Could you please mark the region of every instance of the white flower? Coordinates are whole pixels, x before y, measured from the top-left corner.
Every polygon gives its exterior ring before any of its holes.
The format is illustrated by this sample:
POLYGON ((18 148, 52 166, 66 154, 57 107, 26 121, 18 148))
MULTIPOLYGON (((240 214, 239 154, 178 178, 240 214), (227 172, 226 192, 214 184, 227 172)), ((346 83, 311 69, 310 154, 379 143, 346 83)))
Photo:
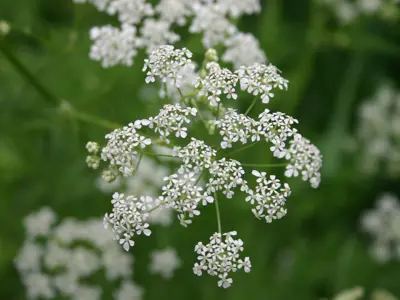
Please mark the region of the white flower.
POLYGON ((114 66, 118 64, 129 66, 133 65, 133 59, 137 53, 137 48, 141 45, 141 41, 136 36, 136 28, 126 23, 121 25, 121 29, 113 27, 110 24, 102 27, 93 27, 90 31, 90 38, 93 42, 89 56, 92 60, 100 61, 103 67, 106 68, 114 66))
POLYGON ((194 68, 194 65, 191 61, 192 54, 189 50, 185 48, 181 49, 174 49, 174 47, 169 45, 164 45, 166 46, 161 46, 151 52, 148 59, 146 59, 144 64, 143 71, 147 71, 146 83, 154 82, 157 76, 163 83, 170 82, 175 88, 180 86, 180 82, 182 78, 181 71, 184 67, 194 68))
POLYGON ((166 279, 172 278, 173 274, 177 268, 181 267, 181 261, 178 256, 175 249, 169 247, 162 250, 156 250, 151 253, 151 257, 150 272, 155 274, 159 274, 166 279))
POLYGON ((224 68, 221 68, 219 64, 215 62, 207 63, 207 76, 204 78, 199 78, 194 85, 200 89, 200 95, 205 95, 208 99, 211 106, 217 106, 220 101, 221 101, 220 97, 224 94, 229 99, 231 98, 235 100, 238 98, 235 91, 235 87, 238 81, 238 76, 233 73, 228 69, 224 68))
POLYGON ((287 89, 289 81, 280 76, 280 71, 276 67, 270 64, 268 66, 257 63, 247 67, 242 67, 236 72, 239 76, 241 89, 244 90, 253 95, 256 96, 260 95, 263 103, 268 103, 271 97, 273 97, 272 88, 278 88, 282 90, 287 89))
POLYGON ((245 256, 244 260, 240 259, 239 255, 243 250, 243 244, 242 240, 233 238, 238 234, 234 231, 222 234, 214 233, 210 238, 210 244, 204 245, 200 242, 195 246, 195 251, 198 255, 198 261, 193 268, 193 272, 198 276, 202 275, 203 270, 212 276, 218 276, 220 280, 218 282, 218 287, 229 288, 233 282, 232 278, 228 278, 229 272, 235 272, 244 266, 245 271, 249 272, 251 268, 251 264, 249 258, 245 256))
POLYGON ((134 196, 125 196, 124 194, 114 193, 112 202, 113 206, 112 214, 105 214, 105 224, 109 225, 115 236, 114 237, 123 247, 127 251, 134 246, 133 236, 144 234, 147 236, 151 234, 151 232, 148 228, 149 225, 147 221, 149 215, 148 212, 153 208, 157 207, 158 203, 157 198, 153 201, 149 202, 148 199, 154 200, 150 197, 142 198, 144 197, 137 198, 134 196))
POLYGON ((257 183, 255 191, 249 188, 246 192, 250 196, 246 197, 246 201, 256 206, 251 210, 257 219, 264 219, 267 223, 271 223, 273 220, 282 218, 287 212, 284 206, 286 202, 286 198, 290 195, 290 187, 286 182, 282 188, 279 178, 278 180, 273 174, 267 177, 265 172, 260 172, 253 169, 252 174, 257 177, 256 181, 257 183))

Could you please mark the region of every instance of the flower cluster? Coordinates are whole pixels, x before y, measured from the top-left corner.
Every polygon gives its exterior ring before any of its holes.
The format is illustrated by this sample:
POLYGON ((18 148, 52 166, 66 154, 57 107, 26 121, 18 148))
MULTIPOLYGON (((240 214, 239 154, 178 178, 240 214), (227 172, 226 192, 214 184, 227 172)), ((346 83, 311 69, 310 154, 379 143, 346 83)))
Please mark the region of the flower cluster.
POLYGON ((93 27, 90 31, 90 38, 93 42, 90 52, 89 57, 96 61, 100 61, 104 68, 111 67, 120 64, 130 66, 133 64, 133 59, 137 53, 137 48, 141 45, 141 41, 136 36, 136 28, 128 24, 122 24, 121 29, 108 25, 101 27, 93 27), (113 48, 113 52, 109 50, 113 48))
POLYGON ((219 64, 215 62, 210 62, 206 67, 208 73, 205 78, 198 78, 197 82, 195 83, 195 87, 200 89, 199 95, 205 95, 208 99, 211 106, 217 106, 221 100, 219 95, 223 94, 227 96, 227 98, 237 99, 237 96, 235 92, 235 87, 238 81, 238 76, 226 68, 221 68, 219 64))
MULTIPOLYGON (((224 99, 238 99, 235 88, 240 83, 242 89, 255 96, 256 102, 259 94, 264 103, 271 97, 273 88, 285 89, 288 83, 272 65, 268 66, 258 64, 248 67, 241 67, 236 73, 220 66, 215 51, 209 50, 206 55, 206 70, 193 81, 190 94, 183 95, 178 85, 180 71, 191 63, 191 53, 186 49, 179 50, 171 46, 162 46, 153 51, 145 64, 148 82, 159 80, 178 90, 182 101, 174 104, 166 104, 156 116, 136 121, 107 135, 107 145, 101 149, 94 141, 87 144, 89 166, 98 168, 102 158, 106 165, 106 177, 112 177, 109 172, 118 177, 135 175, 140 177, 142 160, 148 155, 169 159, 170 173, 164 175, 163 181, 157 181, 160 190, 151 193, 138 189, 125 193, 115 193, 112 200, 113 210, 103 218, 106 226, 111 228, 114 236, 127 251, 134 245, 136 235, 151 235, 149 225, 152 213, 161 208, 176 212, 181 225, 186 227, 193 222, 194 217, 200 215, 202 207, 212 205, 216 207, 219 233, 213 235, 209 244, 204 246, 200 243, 196 248, 200 262, 195 265, 194 272, 199 275, 204 269, 210 275, 219 277, 218 286, 227 287, 233 282, 228 274, 242 268, 250 272, 250 259, 239 260, 239 252, 243 251, 242 241, 234 238, 236 232, 222 234, 220 221, 218 197, 233 199, 235 194, 242 193, 245 200, 253 206, 251 210, 255 217, 269 223, 286 215, 285 203, 291 192, 289 185, 280 181, 274 174, 252 169, 251 173, 256 177, 254 188, 246 179, 246 168, 267 167, 271 165, 245 164, 231 157, 236 151, 227 152, 238 143, 245 144, 270 143, 271 159, 285 161, 271 166, 287 168, 284 173, 287 177, 300 177, 315 187, 319 186, 322 157, 318 149, 300 134, 294 127, 298 120, 279 112, 272 112, 266 109, 255 118, 248 116, 249 108, 245 115, 224 106, 224 99), (192 136, 191 131, 200 121, 206 126, 214 127, 213 140, 217 139, 220 147, 216 149, 204 140, 192 136), (159 155, 155 148, 158 143, 171 150, 159 155), (209 116, 210 120, 206 120, 203 116, 209 116)), ((155 267, 153 272, 160 272, 168 278, 170 272, 166 265, 164 272, 155 267)), ((171 270, 179 263, 171 263, 171 270)))
POLYGON ((100 61, 103 67, 111 67, 119 64, 127 66, 131 66, 138 49, 145 49, 148 53, 160 46, 166 44, 174 44, 182 38, 171 29, 177 26, 187 26, 190 32, 194 34, 201 34, 204 47, 208 48, 220 45, 226 47, 226 55, 222 56, 225 61, 236 64, 235 57, 240 57, 241 65, 249 65, 253 63, 264 63, 266 58, 255 38, 249 33, 245 34, 239 31, 235 24, 235 20, 245 14, 252 14, 259 13, 261 9, 259 0, 215 0, 210 1, 198 0, 161 0, 155 5, 145 0, 72 0, 77 3, 90 3, 100 11, 117 17, 121 24, 120 28, 107 25, 100 27, 94 27, 91 31, 91 38, 94 42, 89 56, 95 60, 100 61), (252 49, 251 56, 246 49, 245 43, 249 42, 252 49))
POLYGON ((360 155, 360 166, 365 173, 370 174, 374 173, 378 171, 383 171, 392 176, 397 176, 400 172, 400 93, 392 87, 388 85, 381 85, 371 100, 366 101, 362 103, 359 109, 359 117, 354 139, 354 143, 360 155))
POLYGON ((125 250, 128 251, 130 247, 134 246, 133 236, 144 234, 148 237, 151 233, 148 222, 149 212, 156 207, 158 203, 149 196, 141 196, 140 198, 130 195, 125 197, 125 194, 113 193, 113 199, 111 202, 113 205, 112 213, 104 215, 104 224, 105 228, 111 227, 111 229, 115 234, 114 239, 118 240, 125 250))
POLYGON ((56 225, 57 216, 51 209, 46 207, 26 217, 24 221, 27 238, 15 259, 15 265, 21 276, 27 292, 27 299, 53 299, 59 297, 74 299, 102 299, 102 286, 87 283, 98 272, 103 270, 107 280, 116 284, 121 280, 124 281, 115 292, 113 299, 123 300, 132 299, 125 291, 128 285, 138 300, 142 298, 143 290, 130 280, 132 273, 132 257, 126 253, 112 240, 112 236, 104 232, 101 220, 95 219, 84 221, 68 218, 56 225))
POLYGON ((378 199, 376 208, 367 212, 362 216, 361 223, 364 230, 374 238, 371 248, 371 253, 378 262, 386 262, 392 259, 400 259, 400 203, 398 198, 392 194, 383 194, 378 199))
POLYGON ((214 233, 210 238, 210 242, 205 245, 200 242, 196 245, 195 250, 198 256, 198 262, 196 262, 193 268, 194 274, 201 276, 203 272, 207 272, 210 276, 219 276, 218 286, 225 288, 230 287, 233 282, 232 278, 228 277, 230 272, 235 272, 243 268, 245 272, 250 272, 251 268, 251 263, 249 257, 242 259, 240 258, 240 254, 243 250, 243 241, 240 239, 234 239, 238 232, 232 231, 223 234, 219 233, 214 233))
POLYGON ((161 79, 165 83, 169 81, 176 87, 180 87, 180 81, 184 78, 180 75, 180 71, 185 67, 194 68, 194 65, 191 61, 192 54, 187 48, 181 49, 174 49, 174 47, 170 45, 165 45, 160 47, 154 51, 150 53, 149 58, 145 60, 143 71, 147 71, 146 83, 154 82, 156 77, 161 79))
POLYGON ((286 182, 282 187, 280 180, 274 175, 270 175, 268 179, 265 172, 260 172, 254 169, 252 173, 257 179, 257 185, 255 191, 247 189, 248 196, 246 197, 246 201, 256 206, 251 210, 257 219, 264 219, 267 223, 271 223, 275 219, 279 219, 286 215, 287 212, 284 206, 286 202, 286 198, 290 195, 291 191, 289 186, 286 182))
POLYGON ((130 176, 134 174, 138 151, 148 146, 152 143, 151 139, 145 137, 145 136, 138 134, 137 129, 141 125, 137 123, 133 124, 131 123, 121 129, 116 129, 111 133, 106 135, 105 137, 108 141, 106 146, 101 150, 101 157, 104 161, 108 161, 111 167, 117 167, 119 172, 125 176, 130 176))
POLYGON ((241 67, 237 72, 240 79, 240 83, 241 89, 246 91, 255 96, 260 95, 263 103, 268 103, 271 97, 273 97, 272 89, 275 88, 283 89, 287 89, 289 81, 280 76, 280 71, 276 67, 271 64, 267 65, 256 63, 252 65, 247 67, 241 67))

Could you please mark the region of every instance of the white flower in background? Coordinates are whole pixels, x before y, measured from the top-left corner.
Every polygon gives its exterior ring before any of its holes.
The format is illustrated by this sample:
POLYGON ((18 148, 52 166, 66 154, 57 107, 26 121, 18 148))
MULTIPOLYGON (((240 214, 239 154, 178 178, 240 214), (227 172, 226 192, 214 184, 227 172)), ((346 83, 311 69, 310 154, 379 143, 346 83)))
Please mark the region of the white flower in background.
POLYGON ((96 7, 99 11, 105 11, 107 7, 111 0, 73 0, 73 2, 78 3, 89 3, 96 7))
POLYGON ((43 250, 41 246, 37 244, 30 240, 26 240, 23 245, 19 252, 18 256, 14 260, 14 262, 18 271, 22 273, 30 270, 35 271, 40 271, 41 259, 43 255, 43 250))
POLYGON ((170 101, 174 103, 181 102, 182 98, 181 92, 183 95, 187 95, 191 92, 193 92, 195 82, 199 75, 195 68, 196 68, 196 65, 193 61, 192 63, 184 66, 177 71, 177 78, 179 78, 179 83, 180 93, 176 88, 175 84, 171 81, 167 81, 165 87, 160 89, 159 94, 160 97, 165 99, 166 98, 170 101))
MULTIPOLYGON (((387 291, 382 289, 374 289, 371 294, 369 298, 363 298, 366 296, 365 289, 362 287, 356 287, 348 289, 342 291, 332 298, 332 300, 357 300, 361 299, 380 300, 398 300, 398 298, 397 298, 387 291)), ((324 300, 326 299, 322 299, 320 300, 324 300)))
MULTIPOLYGON (((347 24, 356 21, 360 16, 365 15, 379 15, 383 11, 386 6, 390 9, 390 5, 396 1, 392 0, 357 0, 353 1, 349 0, 320 0, 321 3, 331 8, 339 21, 343 24, 347 24)), ((393 6, 392 10, 396 8, 393 6)), ((384 14, 381 15, 384 16, 384 14)))
POLYGON ((73 296, 74 299, 96 300, 101 298, 102 291, 100 287, 96 287, 88 286, 83 284, 79 286, 78 286, 76 290, 74 291, 73 296))
POLYGON ((39 273, 33 272, 25 275, 22 280, 27 290, 27 295, 28 299, 48 299, 53 298, 56 294, 55 288, 51 285, 51 277, 47 275, 39 273))
POLYGON ((357 0, 356 3, 360 11, 364 13, 369 14, 376 13, 380 8, 383 4, 384 1, 382 0, 357 0))
POLYGON ((232 18, 237 18, 244 14, 251 14, 260 13, 261 9, 260 0, 217 0, 217 5, 220 9, 222 11, 229 14, 232 18))
POLYGON ((177 254, 175 249, 169 247, 162 250, 156 250, 151 253, 151 263, 149 267, 150 268, 150 272, 155 274, 159 274, 166 279, 171 279, 176 269, 180 267, 182 263, 177 254))
POLYGON ((333 298, 333 300, 356 300, 361 299, 364 295, 365 293, 363 288, 361 287, 356 287, 342 291, 333 298))
POLYGON ((222 61, 231 62, 236 70, 242 66, 248 66, 252 65, 256 63, 266 63, 266 57, 264 53, 261 49, 258 41, 252 34, 248 33, 244 33, 238 32, 224 42, 226 50, 222 57, 222 61))
POLYGON ((161 0, 155 8, 155 10, 159 15, 161 20, 165 21, 170 24, 176 24, 180 26, 186 25, 188 17, 192 16, 193 12, 192 6, 194 1, 192 0, 161 0))
MULTIPOLYGON (((215 205, 219 217, 218 195, 228 201, 238 192, 245 192, 244 200, 253 205, 251 210, 256 217, 269 223, 286 215, 285 203, 291 192, 290 186, 271 173, 255 169, 250 172, 256 177, 254 189, 245 179, 245 168, 267 167, 271 165, 244 163, 230 157, 235 151, 228 151, 239 143, 245 148, 257 143, 268 143, 272 159, 285 161, 272 166, 286 168, 285 177, 300 177, 314 188, 319 187, 322 156, 317 147, 313 145, 293 127, 299 122, 292 117, 280 112, 271 112, 267 108, 255 118, 246 115, 258 100, 267 104, 274 88, 287 89, 288 82, 273 65, 254 64, 248 67, 242 67, 236 72, 220 67, 215 49, 206 53, 204 65, 191 92, 181 96, 183 101, 173 104, 165 104, 156 116, 135 121, 106 135, 107 145, 99 150, 91 144, 87 147, 91 157, 101 153, 106 172, 113 173, 105 177, 130 176, 130 188, 124 193, 114 193, 111 203, 113 207, 112 212, 105 215, 104 222, 106 228, 111 228, 114 237, 127 251, 135 245, 135 236, 143 234, 149 236, 151 232, 149 224, 159 218, 158 224, 170 224, 170 218, 163 211, 177 212, 177 218, 182 226, 188 227, 200 213, 204 206, 215 205), (252 104, 245 114, 223 106, 227 99, 239 99, 235 89, 239 82, 243 91, 255 96, 252 104), (219 139, 219 144, 211 146, 191 135, 192 128, 199 123, 212 128, 214 137, 219 139), (159 152, 171 168, 163 169, 146 160, 147 156, 157 157, 159 152), (160 192, 155 190, 154 185, 159 186, 160 192)), ((198 244, 195 251, 200 255, 193 271, 199 276, 204 271, 219 278, 218 285, 226 289, 233 283, 229 273, 242 268, 247 272, 251 270, 250 258, 240 259, 239 254, 243 249, 241 240, 232 238, 237 232, 217 233, 212 236, 209 245, 198 244)), ((176 49, 170 45, 164 45, 153 51, 145 62, 146 82, 152 82, 157 79, 180 92, 180 70, 191 62, 191 52, 186 49, 176 49)), ((152 266, 153 272, 163 267, 163 276, 170 276, 166 270, 173 266, 171 251, 153 256, 158 262, 152 266)), ((222 227, 218 216, 218 228, 222 227)))
POLYGON ((358 121, 354 138, 359 152, 360 166, 366 174, 371 174, 380 171, 396 177, 400 172, 400 93, 388 85, 381 85, 371 99, 364 102, 360 105, 358 113, 358 121))
POLYGON ((93 42, 89 56, 92 60, 100 61, 104 68, 111 67, 120 64, 127 66, 131 66, 133 63, 133 59, 137 53, 137 49, 142 43, 140 39, 136 37, 136 28, 128 24, 122 24, 121 29, 113 27, 110 25, 106 25, 102 27, 93 27, 90 32, 90 38, 93 42))
POLYGON ((251 264, 250 260, 247 256, 243 259, 239 257, 240 254, 243 250, 243 241, 240 239, 235 239, 237 232, 233 231, 222 234, 220 233, 215 233, 210 237, 210 241, 206 246, 200 242, 196 245, 195 250, 198 256, 198 262, 195 263, 193 269, 194 274, 201 276, 203 272, 205 272, 212 276, 219 276, 218 286, 221 287, 226 288, 230 287, 233 282, 232 278, 229 278, 231 272, 235 272, 243 268, 246 273, 251 271, 251 264))
POLYGON ((42 209, 37 212, 30 215, 24 219, 24 225, 26 229, 29 238, 35 238, 38 236, 46 236, 50 233, 52 225, 54 224, 57 218, 55 214, 51 209, 47 207, 43 207, 42 209))
POLYGON ((194 18, 188 30, 192 33, 202 33, 203 37, 202 41, 204 46, 207 48, 213 47, 222 42, 227 38, 233 35, 237 30, 236 26, 231 23, 224 15, 218 7, 218 6, 211 4, 198 4, 194 6, 194 18))
MULTIPOLYGON (((112 234, 105 232, 101 220, 93 219, 81 221, 70 218, 64 219, 58 224, 51 223, 51 230, 41 231, 40 237, 36 238, 30 235, 31 226, 37 228, 35 222, 42 225, 43 219, 37 216, 43 216, 43 210, 55 220, 56 214, 48 208, 45 208, 26 217, 25 229, 28 234, 27 239, 15 258, 14 262, 26 289, 27 299, 53 299, 61 296, 77 300, 100 300, 102 295, 102 286, 95 283, 92 276, 101 270, 105 273, 107 280, 117 283, 122 279, 129 280, 132 275, 132 257, 123 251, 121 247, 113 239, 112 234)), ((118 300, 127 298, 114 298, 118 300)), ((138 297, 134 299, 142 299, 138 297)))
POLYGON ((144 292, 142 288, 134 283, 134 282, 127 280, 123 282, 122 282, 121 286, 114 294, 114 298, 117 300, 139 300, 143 299, 143 296, 144 292))
POLYGON ((5 36, 10 32, 11 28, 10 24, 7 22, 3 20, 0 20, 0 36, 5 36))
POLYGON ((87 2, 93 4, 97 9, 110 15, 115 15, 121 23, 121 30, 110 25, 91 28, 91 38, 94 42, 91 49, 90 58, 101 62, 103 67, 111 67, 119 64, 131 67, 138 48, 144 48, 148 53, 160 46, 166 44, 173 44, 181 40, 181 36, 171 30, 173 26, 187 27, 190 33, 202 34, 202 45, 206 48, 217 46, 226 46, 228 54, 222 58, 232 63, 236 57, 248 57, 245 65, 257 62, 265 62, 264 56, 257 43, 247 34, 241 36, 235 24, 236 20, 243 15, 255 14, 261 11, 260 0, 220 0, 216 1, 190 0, 161 0, 153 7, 151 1, 141 0, 73 0, 77 3, 83 3, 87 2), (252 43, 244 47, 239 45, 246 42, 252 43), (248 50, 254 47, 250 56, 248 50), (231 41, 226 44, 226 40, 231 41))
POLYGON ((371 253, 378 262, 386 262, 393 259, 400 259, 400 201, 394 194, 382 194, 377 200, 377 204, 375 209, 365 212, 361 219, 361 224, 364 231, 371 235, 373 239, 371 247, 371 253))
POLYGON ((147 52, 150 53, 155 49, 156 49, 160 46, 168 44, 173 44, 180 40, 180 36, 170 30, 170 25, 167 21, 152 19, 146 19, 143 24, 143 25, 140 29, 140 33, 143 45, 143 46, 147 48, 147 52))
POLYGON ((144 0, 109 0, 109 4, 107 8, 107 13, 111 15, 117 15, 119 20, 122 24, 136 24, 140 22, 143 17, 151 16, 154 12, 152 6, 144 0))

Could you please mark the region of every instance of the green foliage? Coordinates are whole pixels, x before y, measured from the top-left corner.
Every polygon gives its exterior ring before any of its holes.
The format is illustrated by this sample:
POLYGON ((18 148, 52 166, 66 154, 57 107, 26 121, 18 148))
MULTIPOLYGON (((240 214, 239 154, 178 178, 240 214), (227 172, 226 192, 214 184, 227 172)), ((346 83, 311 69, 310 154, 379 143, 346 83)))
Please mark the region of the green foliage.
MULTIPOLYGON (((345 160, 340 149, 352 125, 358 103, 371 94, 380 83, 389 80, 399 85, 400 45, 400 24, 373 18, 361 18, 348 26, 339 26, 328 11, 313 1, 288 1, 268 0, 260 16, 243 19, 239 25, 245 31, 251 31, 257 36, 270 61, 280 68, 290 83, 288 92, 278 94, 271 104, 271 109, 291 114, 300 120, 300 131, 322 149, 325 163, 321 187, 312 191, 307 184, 292 182, 293 193, 288 202, 288 216, 269 225, 256 221, 242 199, 220 202, 223 226, 227 230, 238 230, 246 246, 245 253, 252 258, 253 268, 249 274, 237 273, 233 287, 228 290, 217 289, 213 278, 193 276, 191 266, 195 260, 193 248, 198 240, 205 242, 216 229, 215 212, 207 208, 187 231, 176 223, 170 229, 156 229, 155 234, 146 240, 139 239, 133 251, 136 261, 135 280, 146 289, 146 299, 308 299, 331 297, 340 290, 361 285, 368 291, 382 287, 400 297, 400 263, 377 264, 368 253, 368 239, 360 232, 359 219, 362 211, 372 206, 377 195, 384 190, 400 193, 398 181, 381 175, 371 178, 362 178, 351 162, 345 160), (166 244, 175 245, 185 264, 169 283, 148 273, 149 251, 166 244)), ((85 166, 85 145, 88 140, 101 140, 107 129, 79 121, 66 110, 60 109, 60 102, 47 99, 22 75, 2 52, 0 56, 0 215, 0 292, 1 299, 24 299, 24 291, 12 261, 24 239, 22 221, 24 216, 43 206, 50 206, 61 216, 84 218, 102 215, 111 208, 109 198, 97 190, 94 184, 97 174, 85 166)), ((88 58, 89 45, 88 30, 91 26, 115 21, 96 12, 89 6, 73 5, 70 0, 56 1, 15 0, 0 2, 0 18, 11 24, 11 32, 0 43, 0 47, 5 47, 58 99, 66 100, 79 112, 84 112, 122 124, 156 113, 159 107, 157 101, 141 100, 140 88, 144 85, 144 75, 141 71, 143 56, 137 57, 132 68, 119 67, 104 69, 88 58)), ((252 148, 241 155, 263 159, 265 148, 252 148)), ((192 38, 186 47, 199 47, 198 39, 192 38)), ((246 99, 240 109, 248 107, 252 99, 246 99)), ((194 48, 193 52, 201 56, 203 50, 194 48)))

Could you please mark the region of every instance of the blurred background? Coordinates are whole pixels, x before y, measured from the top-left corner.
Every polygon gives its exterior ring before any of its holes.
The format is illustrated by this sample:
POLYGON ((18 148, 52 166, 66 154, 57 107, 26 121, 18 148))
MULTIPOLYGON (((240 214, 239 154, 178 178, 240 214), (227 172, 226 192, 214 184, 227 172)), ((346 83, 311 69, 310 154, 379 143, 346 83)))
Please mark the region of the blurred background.
MULTIPOLYGON (((269 60, 281 70, 290 83, 288 92, 279 93, 270 105, 270 109, 285 112, 300 120, 299 131, 321 149, 324 159, 321 186, 315 190, 299 180, 290 181, 293 192, 287 203, 288 216, 269 225, 256 220, 240 197, 221 203, 223 226, 227 230, 237 230, 245 245, 245 255, 251 257, 253 267, 251 273, 237 272, 231 289, 223 290, 216 286, 215 278, 193 275, 192 266, 196 258, 193 248, 198 241, 206 242, 216 228, 214 210, 207 209, 187 230, 176 222, 168 228, 159 227, 150 238, 139 238, 130 253, 135 259, 133 279, 144 289, 144 299, 299 299, 331 298, 340 291, 357 286, 364 287, 368 293, 377 288, 388 290, 400 298, 400 222, 390 228, 393 238, 388 245, 396 251, 390 257, 370 252, 375 238, 364 228, 362 219, 366 212, 376 208, 382 195, 390 193, 400 207, 400 86, 400 29, 398 4, 384 0, 379 11, 347 19, 337 7, 339 1, 262 1, 262 13, 242 18, 237 25, 242 31, 254 33, 269 60), (172 245, 183 263, 169 281, 148 271, 151 250, 172 245), (366 103, 382 104, 386 109, 383 113, 373 105, 368 108, 366 103)), ((68 0, 16 0, 0 2, 0 160, 0 299, 26 299, 26 292, 13 261, 25 239, 24 217, 44 206, 52 207, 60 219, 71 216, 81 220, 102 216, 111 209, 110 193, 103 193, 96 183, 100 174, 87 168, 85 161, 87 140, 101 141, 109 130, 71 117, 70 108, 122 124, 155 114, 160 108, 155 91, 144 89, 143 52, 136 57, 133 67, 101 68, 100 64, 89 59, 90 42, 88 32, 93 25, 117 24, 116 20, 97 11, 91 5, 77 5, 68 0), (67 102, 54 103, 52 95, 67 102)), ((197 39, 187 36, 176 45, 189 47, 201 60, 204 50, 197 39)), ((266 149, 256 148, 245 153, 243 157, 263 157, 266 149)), ((250 97, 241 101, 238 107, 244 111, 251 101, 250 97)), ((392 214, 400 218, 399 207, 392 214)))

